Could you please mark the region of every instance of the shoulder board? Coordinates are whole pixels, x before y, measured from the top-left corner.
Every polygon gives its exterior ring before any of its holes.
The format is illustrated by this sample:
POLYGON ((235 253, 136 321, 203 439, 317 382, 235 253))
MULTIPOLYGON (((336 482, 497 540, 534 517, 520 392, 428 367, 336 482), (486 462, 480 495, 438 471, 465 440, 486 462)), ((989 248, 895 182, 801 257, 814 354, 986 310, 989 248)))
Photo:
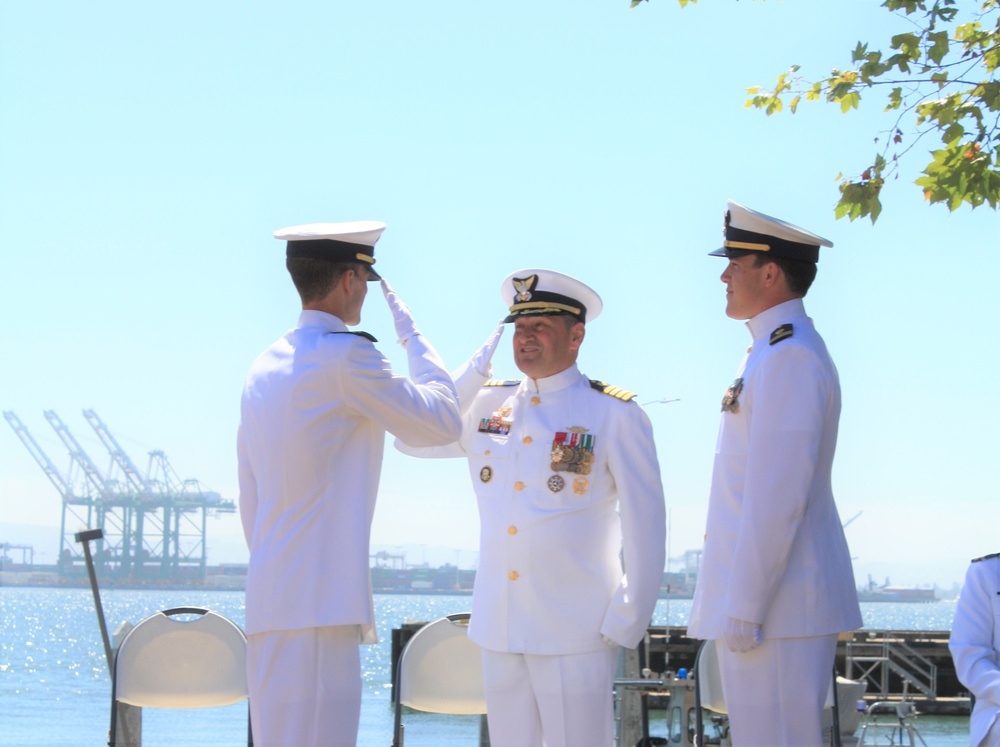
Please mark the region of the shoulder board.
POLYGON ((519 385, 521 380, 517 379, 494 379, 486 381, 483 385, 485 387, 500 387, 515 386, 519 385))
POLYGON ((793 325, 790 323, 786 323, 776 328, 772 333, 770 337, 770 345, 774 345, 783 340, 789 338, 793 335, 793 325))
POLYGON ((970 562, 975 563, 980 562, 986 560, 992 559, 998 557, 1000 557, 1000 553, 995 553, 987 555, 974 559, 970 562))
POLYGON ((607 384, 601 381, 591 379, 590 382, 592 388, 597 391, 609 395, 626 402, 631 401, 636 395, 619 387, 607 384))
POLYGON ((362 331, 351 331, 342 331, 330 332, 330 334, 349 334, 361 337, 367 339, 373 343, 377 343, 377 339, 369 333, 362 331))

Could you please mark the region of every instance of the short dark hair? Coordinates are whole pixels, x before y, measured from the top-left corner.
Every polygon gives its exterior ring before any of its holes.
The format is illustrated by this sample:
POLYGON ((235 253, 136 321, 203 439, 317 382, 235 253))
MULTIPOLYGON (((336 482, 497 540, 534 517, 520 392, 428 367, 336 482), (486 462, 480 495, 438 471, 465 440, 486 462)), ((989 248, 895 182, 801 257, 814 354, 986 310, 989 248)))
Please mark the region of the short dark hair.
POLYGON ((290 274, 294 285, 303 303, 309 303, 318 301, 325 297, 335 285, 343 274, 349 270, 360 271, 360 263, 352 262, 333 262, 326 260, 302 257, 288 257, 286 261, 286 267, 290 274))
POLYGON ((769 262, 776 264, 784 273, 790 291, 799 297, 805 297, 817 274, 817 265, 813 262, 798 260, 785 257, 771 256, 763 252, 755 252, 755 266, 760 267, 769 262))

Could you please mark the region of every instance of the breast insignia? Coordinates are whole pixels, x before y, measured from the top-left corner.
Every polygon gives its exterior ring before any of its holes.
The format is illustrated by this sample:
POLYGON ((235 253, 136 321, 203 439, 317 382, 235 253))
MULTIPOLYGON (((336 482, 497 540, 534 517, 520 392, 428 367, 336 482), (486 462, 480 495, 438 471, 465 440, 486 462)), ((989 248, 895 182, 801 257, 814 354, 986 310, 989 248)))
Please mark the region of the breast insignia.
POLYGON ((771 333, 770 340, 770 345, 774 345, 783 340, 792 337, 793 333, 793 325, 789 322, 778 327, 771 333))
POLYGON ((496 380, 488 380, 482 385, 485 387, 497 387, 516 386, 520 384, 520 379, 498 379, 496 380))
POLYGON ((1000 557, 1000 553, 995 553, 987 555, 974 559, 970 562, 975 563, 995 558, 1000 557))
POLYGON ((635 394, 619 387, 607 384, 601 381, 590 379, 591 387, 595 390, 614 397, 623 401, 628 402, 635 398, 635 394))

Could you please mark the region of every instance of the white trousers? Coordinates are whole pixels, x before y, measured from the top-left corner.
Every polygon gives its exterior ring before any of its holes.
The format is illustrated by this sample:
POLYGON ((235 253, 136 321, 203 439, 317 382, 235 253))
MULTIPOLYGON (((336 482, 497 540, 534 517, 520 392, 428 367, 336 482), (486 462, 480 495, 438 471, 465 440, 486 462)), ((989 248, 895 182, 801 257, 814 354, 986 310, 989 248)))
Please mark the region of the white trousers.
POLYGON ((261 747, 356 747, 362 690, 360 669, 359 630, 357 624, 270 632, 248 636, 247 667, 251 721, 254 744, 261 747))
POLYGON ((985 738, 979 741, 976 747, 995 747, 1000 744, 1000 717, 994 721, 985 738))
POLYGON ((504 653, 483 649, 484 682, 490 742, 493 747, 612 747, 614 740, 614 719, 613 688, 619 648, 609 646, 606 651, 571 655, 536 655, 504 653))
POLYGON ((749 653, 735 653, 730 651, 723 640, 717 642, 721 678, 734 747, 821 747, 823 742, 821 722, 823 708, 831 686, 837 639, 836 634, 820 637, 769 639, 749 653))

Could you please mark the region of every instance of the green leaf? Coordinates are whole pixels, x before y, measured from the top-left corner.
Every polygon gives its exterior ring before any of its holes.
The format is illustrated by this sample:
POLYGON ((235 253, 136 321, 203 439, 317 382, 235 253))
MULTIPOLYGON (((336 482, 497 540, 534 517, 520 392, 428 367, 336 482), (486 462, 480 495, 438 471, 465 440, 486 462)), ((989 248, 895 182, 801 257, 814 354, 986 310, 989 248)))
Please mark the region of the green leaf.
POLYGON ((944 130, 941 138, 944 143, 949 144, 954 142, 961 138, 965 133, 965 128, 961 125, 957 123, 953 123, 944 130))
POLYGON ((840 105, 842 113, 846 113, 852 108, 857 109, 860 100, 860 96, 856 91, 847 94, 842 97, 840 101, 840 105))
POLYGON ((949 40, 947 32, 942 31, 929 34, 927 39, 931 44, 927 51, 927 55, 935 64, 940 65, 942 61, 949 51, 949 40))
POLYGON ((905 55, 910 61, 916 61, 920 59, 920 37, 912 33, 905 33, 891 37, 891 48, 899 50, 901 54, 905 55))
POLYGON ((899 87, 894 87, 890 93, 889 97, 889 101, 884 111, 899 109, 902 103, 902 89, 899 87))

